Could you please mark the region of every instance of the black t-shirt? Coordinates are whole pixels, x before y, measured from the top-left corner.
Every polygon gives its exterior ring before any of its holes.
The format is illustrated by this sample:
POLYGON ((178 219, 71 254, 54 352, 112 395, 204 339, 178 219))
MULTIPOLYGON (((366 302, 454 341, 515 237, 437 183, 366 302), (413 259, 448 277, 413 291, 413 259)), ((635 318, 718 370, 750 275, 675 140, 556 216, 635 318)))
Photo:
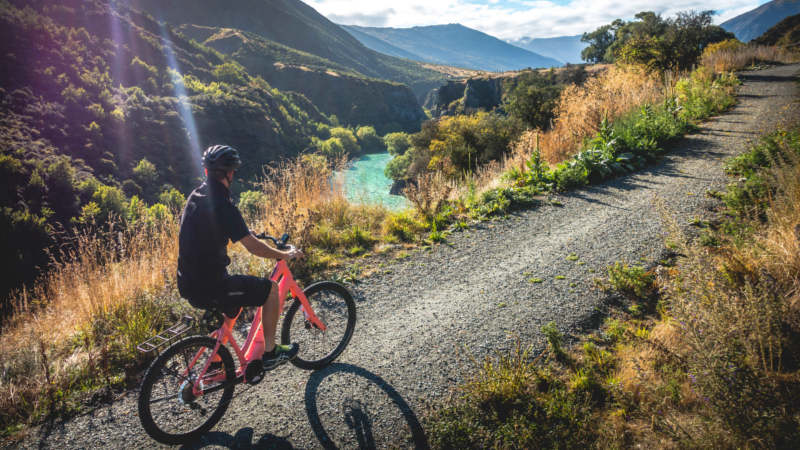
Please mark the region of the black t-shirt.
POLYGON ((179 235, 179 247, 178 266, 179 288, 183 297, 197 296, 220 285, 227 273, 226 267, 231 263, 227 253, 228 241, 237 242, 249 234, 249 230, 240 212, 233 203, 228 189, 217 180, 209 179, 191 193, 188 198, 182 214, 179 235))

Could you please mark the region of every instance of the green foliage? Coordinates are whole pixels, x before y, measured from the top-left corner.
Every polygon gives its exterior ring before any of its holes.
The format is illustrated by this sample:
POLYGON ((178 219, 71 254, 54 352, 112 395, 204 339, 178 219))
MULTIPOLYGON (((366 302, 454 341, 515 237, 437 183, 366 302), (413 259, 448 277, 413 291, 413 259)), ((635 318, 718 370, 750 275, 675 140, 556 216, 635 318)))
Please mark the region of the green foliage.
POLYGON ((362 151, 367 152, 381 152, 386 151, 387 147, 383 140, 376 132, 374 127, 370 126, 362 126, 357 129, 356 134, 359 145, 362 151))
POLYGON ((687 70, 696 64, 704 48, 710 44, 734 38, 732 34, 717 26, 712 24, 712 11, 692 12, 680 12, 673 18, 663 19, 660 15, 647 11, 636 14, 636 20, 628 22, 619 19, 592 32, 583 34, 582 41, 590 44, 582 52, 582 59, 592 62, 620 62, 641 65, 655 71, 674 70, 687 70))
MULTIPOLYGON (((601 120, 597 134, 584 142, 581 150, 574 157, 551 168, 542 161, 537 145, 524 168, 514 167, 502 177, 517 187, 529 187, 538 192, 573 189, 609 178, 631 172, 657 159, 667 143, 691 130, 695 121, 724 110, 732 105, 735 100, 733 94, 739 79, 725 74, 716 76, 704 68, 699 68, 677 83, 676 97, 668 97, 663 103, 656 105, 646 105, 618 119, 612 124, 606 119, 601 120)), ((498 190, 491 190, 478 203, 485 212, 502 213, 511 206, 510 196, 498 190)))
POLYGON ((648 272, 641 266, 631 266, 617 261, 614 265, 607 268, 609 283, 614 289, 622 293, 639 299, 643 299, 650 295, 654 288, 654 276, 648 272))
POLYGON ((748 151, 727 161, 725 169, 729 175, 739 177, 738 181, 729 184, 722 198, 728 210, 739 217, 766 219, 765 215, 769 202, 775 191, 774 181, 765 173, 764 169, 789 164, 800 156, 800 131, 795 128, 788 130, 780 130, 761 137, 757 143, 748 151))
POLYGON ((479 112, 473 115, 462 115, 442 118, 438 120, 426 122, 421 131, 410 136, 412 148, 405 153, 395 158, 405 158, 400 162, 393 164, 390 172, 387 166, 387 174, 391 174, 393 179, 411 179, 430 170, 440 172, 451 178, 459 178, 465 173, 471 173, 485 163, 499 159, 509 151, 510 144, 519 136, 523 129, 520 120, 495 113, 479 112), (400 172, 404 166, 405 173, 400 172))
POLYGON ((395 180, 401 180, 405 178, 413 161, 414 162, 416 153, 414 149, 411 149, 404 153, 396 156, 388 162, 384 170, 386 177, 395 180))
POLYGON ((263 215, 266 207, 268 199, 267 198, 263 191, 257 190, 249 190, 241 193, 238 205, 239 210, 247 217, 254 219, 263 215))
POLYGON ((419 232, 424 229, 424 225, 417 220, 409 212, 402 212, 389 214, 383 223, 383 230, 384 234, 404 242, 413 242, 419 232))
POLYGON ((176 213, 180 211, 183 206, 186 199, 178 190, 171 186, 166 186, 159 195, 158 199, 158 203, 160 203, 167 207, 171 211, 176 213))
POLYGON ((337 139, 346 153, 352 156, 359 154, 361 150, 358 140, 352 130, 342 127, 334 127, 330 129, 331 139, 337 139))
POLYGON ((156 78, 158 77, 158 69, 155 67, 146 63, 137 56, 134 56, 130 64, 130 68, 135 77, 141 79, 145 79, 149 77, 156 78))
POLYGON ((517 119, 530 128, 548 129, 554 117, 554 110, 564 86, 571 84, 580 84, 586 79, 586 72, 582 65, 575 68, 569 68, 557 74, 552 70, 543 74, 537 71, 524 71, 516 77, 510 79, 504 84, 503 108, 510 116, 517 119))
POLYGON ((436 412, 431 419, 428 427, 432 446, 436 448, 570 448, 582 447, 594 438, 590 426, 588 405, 584 393, 571 390, 550 373, 535 366, 530 360, 528 351, 522 351, 519 347, 509 355, 501 355, 497 361, 486 359, 474 379, 462 387, 460 395, 453 404, 436 412))
POLYGON ((545 336, 548 343, 548 347, 550 351, 556 359, 561 360, 565 359, 566 355, 563 346, 563 342, 564 338, 562 333, 558 329, 555 323, 551 321, 542 327, 541 331, 545 336))
POLYGON ((411 144, 409 140, 409 134, 402 132, 393 132, 385 135, 383 139, 389 153, 396 157, 404 154, 411 144))
POLYGON ((249 78, 243 67, 236 63, 230 62, 226 62, 226 63, 218 65, 213 68, 212 73, 217 80, 227 83, 234 84, 243 85, 247 84, 249 78))
POLYGON ((332 137, 324 141, 317 141, 317 145, 318 151, 332 161, 345 157, 349 154, 341 139, 337 137, 332 137))
POLYGON ((155 192, 157 192, 157 185, 159 177, 158 172, 154 164, 143 157, 132 171, 133 177, 136 182, 142 189, 145 194, 145 198, 149 199, 153 199, 155 192))

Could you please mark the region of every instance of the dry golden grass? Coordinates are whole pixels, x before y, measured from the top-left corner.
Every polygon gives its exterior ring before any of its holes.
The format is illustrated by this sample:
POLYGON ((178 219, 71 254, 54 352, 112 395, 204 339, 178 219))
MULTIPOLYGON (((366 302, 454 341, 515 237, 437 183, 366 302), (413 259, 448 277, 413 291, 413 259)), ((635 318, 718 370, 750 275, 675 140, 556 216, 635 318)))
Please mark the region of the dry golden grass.
MULTIPOLYGON (((553 165, 568 159, 579 151, 584 140, 595 135, 599 129, 601 121, 605 118, 611 122, 623 115, 645 104, 653 104, 663 99, 672 89, 676 80, 670 73, 661 78, 634 67, 604 66, 600 69, 590 70, 595 76, 591 77, 581 86, 571 85, 562 92, 557 105, 552 128, 548 131, 534 130, 525 131, 512 146, 511 150, 499 163, 488 165, 479 170, 473 178, 478 194, 496 187, 501 183, 500 176, 513 168, 526 171, 525 164, 537 148, 545 161, 553 165)), ((463 194, 463 187, 456 192, 463 194)))
POLYGON ((701 64, 712 69, 718 73, 726 72, 744 69, 755 65, 759 63, 793 63, 800 60, 800 56, 797 52, 793 52, 786 49, 772 46, 748 45, 743 45, 730 48, 722 48, 716 51, 712 48, 708 51, 704 52, 701 58, 701 64))
POLYGON ((553 128, 547 132, 541 134, 539 141, 542 157, 551 164, 561 162, 576 153, 585 138, 595 135, 603 118, 612 121, 635 108, 646 103, 654 103, 662 99, 665 94, 664 84, 657 77, 637 68, 612 67, 595 77, 591 78, 582 86, 570 85, 562 93, 556 108, 556 117, 553 128))
POLYGON ((76 370, 100 356, 89 352, 88 348, 70 345, 72 337, 78 333, 90 331, 92 324, 100 317, 127 306, 136 298, 145 293, 162 290, 173 276, 177 255, 177 223, 170 218, 160 224, 117 232, 112 226, 105 232, 83 234, 76 241, 75 247, 60 264, 40 279, 33 290, 18 293, 11 298, 16 305, 14 312, 4 325, 0 339, 0 401, 5 414, 25 416, 22 410, 29 408, 37 409, 39 403, 45 401, 50 390, 63 388, 62 383, 70 383, 76 370))

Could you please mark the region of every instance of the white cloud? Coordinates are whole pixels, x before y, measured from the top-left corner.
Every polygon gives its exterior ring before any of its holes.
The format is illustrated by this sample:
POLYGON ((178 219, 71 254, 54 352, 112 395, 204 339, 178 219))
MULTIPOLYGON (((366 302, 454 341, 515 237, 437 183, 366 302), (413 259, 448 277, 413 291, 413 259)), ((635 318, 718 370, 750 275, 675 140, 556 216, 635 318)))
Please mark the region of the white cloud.
POLYGON ((308 4, 336 23, 370 26, 407 27, 453 23, 459 23, 503 39, 512 39, 524 37, 548 37, 578 34, 592 30, 617 18, 632 19, 637 12, 651 10, 668 17, 680 11, 695 10, 715 10, 721 14, 714 19, 717 24, 756 7, 766 0, 678 0, 655 4, 651 1, 641 0, 572 0, 559 2, 552 0, 488 0, 482 3, 464 0, 411 0, 399 2, 395 0, 307 0, 308 4))

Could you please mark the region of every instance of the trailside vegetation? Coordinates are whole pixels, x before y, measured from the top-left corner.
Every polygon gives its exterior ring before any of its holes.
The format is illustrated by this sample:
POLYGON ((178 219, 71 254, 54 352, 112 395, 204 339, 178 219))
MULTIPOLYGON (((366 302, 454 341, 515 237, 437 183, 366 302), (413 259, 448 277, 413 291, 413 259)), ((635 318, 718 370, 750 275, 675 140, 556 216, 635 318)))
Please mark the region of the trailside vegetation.
POLYGON ((729 161, 727 171, 734 179, 725 193, 710 193, 722 201, 721 210, 712 221, 696 221, 702 233, 692 240, 673 222, 669 243, 674 255, 651 269, 619 262, 608 268, 607 278, 598 283, 623 297, 622 307, 614 308, 600 330, 583 336, 577 344, 565 348, 564 337, 552 323, 542 330, 548 341, 547 352, 534 359, 521 343, 515 352, 484 360, 471 380, 459 388, 450 402, 428 417, 431 445, 436 448, 625 447, 746 447, 791 448, 800 438, 800 303, 797 298, 800 276, 800 129, 793 128, 768 134, 748 152, 729 161))

